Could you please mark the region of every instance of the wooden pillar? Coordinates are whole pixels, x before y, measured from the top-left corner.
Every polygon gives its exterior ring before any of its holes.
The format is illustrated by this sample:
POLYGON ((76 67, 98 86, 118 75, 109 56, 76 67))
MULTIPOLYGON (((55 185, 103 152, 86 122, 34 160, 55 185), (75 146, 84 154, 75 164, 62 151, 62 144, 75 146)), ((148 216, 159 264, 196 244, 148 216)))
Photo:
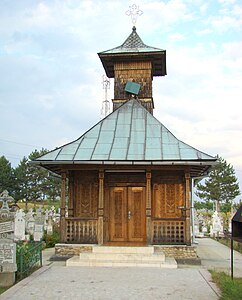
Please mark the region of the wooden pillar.
POLYGON ((60 236, 61 242, 65 242, 66 240, 66 235, 65 220, 65 216, 66 198, 66 174, 64 171, 61 175, 61 182, 62 180, 61 187, 61 191, 60 208, 60 236))
POLYGON ((104 216, 104 174, 103 170, 101 171, 99 171, 99 191, 98 208, 98 237, 97 237, 99 246, 100 245, 102 245, 104 240, 103 228, 104 224, 103 220, 104 216))
POLYGON ((73 194, 74 188, 74 179, 73 172, 71 172, 68 177, 69 177, 69 181, 68 194, 68 217, 74 217, 74 192, 73 194))
POLYGON ((146 172, 146 236, 147 244, 151 244, 152 242, 152 231, 151 214, 151 195, 152 191, 151 186, 151 172, 146 172))
POLYGON ((190 187, 190 174, 191 173, 187 172, 185 174, 185 192, 186 190, 185 197, 185 242, 187 245, 191 245, 191 239, 190 222, 191 222, 190 217, 190 198, 191 194, 190 187))

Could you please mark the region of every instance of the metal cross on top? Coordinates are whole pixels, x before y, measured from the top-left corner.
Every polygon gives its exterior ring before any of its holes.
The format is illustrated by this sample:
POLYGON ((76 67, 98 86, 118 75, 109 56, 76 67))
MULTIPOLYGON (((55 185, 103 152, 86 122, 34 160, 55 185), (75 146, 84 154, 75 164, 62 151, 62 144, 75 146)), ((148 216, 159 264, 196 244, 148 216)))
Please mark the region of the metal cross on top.
POLYGON ((4 209, 9 210, 8 202, 15 200, 12 198, 14 197, 9 196, 8 192, 9 191, 5 190, 0 194, 0 201, 3 203, 1 208, 2 210, 4 209))
POLYGON ((127 12, 126 10, 126 15, 131 16, 131 18, 133 25, 135 25, 137 20, 138 16, 141 16, 143 13, 136 4, 134 4, 128 7, 130 8, 127 12))

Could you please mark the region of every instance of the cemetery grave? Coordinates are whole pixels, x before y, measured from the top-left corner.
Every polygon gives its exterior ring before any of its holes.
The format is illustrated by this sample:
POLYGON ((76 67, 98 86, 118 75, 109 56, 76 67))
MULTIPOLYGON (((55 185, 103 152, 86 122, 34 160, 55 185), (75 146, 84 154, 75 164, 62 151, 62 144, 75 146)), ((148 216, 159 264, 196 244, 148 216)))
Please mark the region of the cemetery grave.
POLYGON ((28 270, 37 264, 42 264, 42 242, 45 232, 48 237, 51 237, 54 232, 53 227, 58 228, 59 224, 60 216, 59 210, 58 212, 53 205, 50 210, 44 210, 40 207, 35 211, 31 208, 25 213, 23 209, 11 210, 9 207, 9 202, 13 202, 14 200, 8 193, 6 190, 0 194, 0 204, 2 201, 2 205, 0 209, 0 287, 5 287, 13 285, 16 279, 16 274, 21 273, 21 278, 23 274, 30 272, 28 270))

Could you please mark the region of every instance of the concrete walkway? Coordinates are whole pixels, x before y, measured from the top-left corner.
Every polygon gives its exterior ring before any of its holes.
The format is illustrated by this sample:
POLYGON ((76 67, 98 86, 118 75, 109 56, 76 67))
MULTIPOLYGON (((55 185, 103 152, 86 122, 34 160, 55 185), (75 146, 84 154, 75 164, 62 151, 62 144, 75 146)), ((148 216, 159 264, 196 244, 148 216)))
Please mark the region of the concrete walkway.
MULTIPOLYGON (((198 243, 197 248, 197 253, 198 255, 201 259, 202 266, 206 267, 208 269, 215 269, 219 271, 224 271, 228 274, 230 274, 230 257, 231 253, 230 248, 212 239, 208 238, 200 238, 202 239, 197 239, 198 243)), ((234 276, 237 277, 242 277, 242 254, 236 251, 234 251, 234 276)))
MULTIPOLYGON (((9 299, 24 300, 32 299, 73 299, 94 300, 98 299, 103 300, 149 299, 155 300, 160 299, 166 300, 189 299, 198 300, 207 299, 211 300, 215 299, 219 299, 219 291, 212 282, 207 268, 217 268, 229 271, 229 260, 230 250, 217 242, 209 239, 199 239, 198 252, 202 260, 202 266, 185 267, 176 269, 136 268, 70 267, 66 267, 64 262, 51 262, 47 259, 53 254, 53 249, 46 249, 43 253, 43 267, 5 292, 0 297, 1 300, 9 299)), ((235 275, 240 276, 242 268, 242 254, 236 254, 235 259, 237 266, 235 270, 235 275)))

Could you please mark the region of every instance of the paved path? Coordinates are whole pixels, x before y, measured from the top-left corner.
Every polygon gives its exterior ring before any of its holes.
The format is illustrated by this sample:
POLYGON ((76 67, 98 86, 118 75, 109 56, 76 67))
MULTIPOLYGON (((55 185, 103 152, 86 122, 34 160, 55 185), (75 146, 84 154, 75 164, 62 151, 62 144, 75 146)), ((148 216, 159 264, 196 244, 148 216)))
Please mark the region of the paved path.
MULTIPOLYGON (((64 262, 51 262, 47 259, 53 254, 53 249, 48 249, 44 251, 43 256, 44 266, 29 277, 20 282, 0 296, 1 300, 11 299, 15 300, 61 299, 106 300, 121 300, 150 299, 154 300, 159 299, 170 300, 181 299, 186 300, 190 299, 194 300, 207 299, 212 300, 219 299, 219 293, 215 286, 211 281, 210 273, 205 268, 217 268, 229 271, 229 260, 230 250, 217 242, 209 239, 199 239, 198 252, 202 260, 202 266, 198 266, 173 269, 141 268, 109 268, 69 267, 65 267, 64 262)), ((242 255, 236 253, 234 262, 238 265, 235 269, 235 275, 242 277, 242 255)))
MULTIPOLYGON (((202 299, 218 299, 218 297, 206 280, 203 273, 197 269, 179 269, 175 270, 167 269, 168 270, 153 268, 110 268, 70 267, 58 266, 56 263, 50 266, 44 267, 28 278, 22 281, 6 292, 2 296, 2 300, 9 299, 13 300, 48 299, 80 299, 87 300, 91 299, 112 300, 118 299, 122 300, 139 299, 145 299, 149 300, 160 299, 202 299)), ((209 275, 205 272, 205 276, 209 275)))
MULTIPOLYGON (((215 269, 220 271, 224 271, 229 274, 230 274, 230 248, 216 241, 209 238, 200 238, 202 239, 197 239, 198 243, 197 248, 197 252, 202 261, 202 266, 206 267, 208 269, 215 269)), ((236 251, 234 251, 234 276, 237 277, 242 277, 242 254, 241 254, 236 251)))

